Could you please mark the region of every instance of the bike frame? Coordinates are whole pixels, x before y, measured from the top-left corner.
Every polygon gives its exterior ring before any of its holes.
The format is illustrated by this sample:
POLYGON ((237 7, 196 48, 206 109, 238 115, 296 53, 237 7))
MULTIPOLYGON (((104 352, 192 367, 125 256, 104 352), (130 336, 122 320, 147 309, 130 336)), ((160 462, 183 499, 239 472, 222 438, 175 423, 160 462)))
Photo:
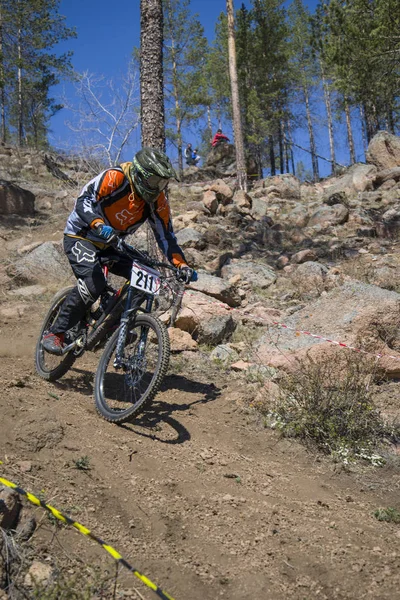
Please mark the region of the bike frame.
MULTIPOLYGON (((128 326, 132 319, 139 310, 145 313, 150 313, 153 307, 154 299, 153 295, 139 290, 131 286, 132 272, 130 279, 125 282, 119 290, 115 290, 107 283, 108 289, 114 290, 114 295, 105 312, 94 325, 93 329, 76 351, 80 354, 86 350, 92 350, 110 331, 118 323, 119 333, 114 364, 115 368, 125 368, 126 362, 124 353, 128 332, 128 326), (117 308, 119 302, 123 306, 122 310, 117 308)), ((157 267, 166 268, 177 274, 180 270, 167 263, 155 261, 141 252, 117 239, 116 245, 117 249, 126 253, 132 260, 152 268, 157 267)), ((144 349, 147 339, 147 331, 143 330, 139 342, 139 348, 144 349)), ((108 267, 104 264, 103 269, 106 279, 108 278, 108 267)))

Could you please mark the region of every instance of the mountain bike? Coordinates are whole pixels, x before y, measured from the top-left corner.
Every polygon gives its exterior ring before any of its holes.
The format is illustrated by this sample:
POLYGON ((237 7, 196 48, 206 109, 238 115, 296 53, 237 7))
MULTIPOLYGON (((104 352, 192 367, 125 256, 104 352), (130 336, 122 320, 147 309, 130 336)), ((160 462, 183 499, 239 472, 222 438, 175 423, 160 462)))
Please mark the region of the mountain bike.
MULTIPOLYGON (((168 369, 170 353, 169 337, 166 327, 155 314, 151 314, 161 290, 171 286, 171 278, 161 272, 172 272, 175 282, 181 281, 179 269, 170 264, 154 260, 149 256, 118 239, 114 243, 115 248, 125 253, 132 261, 131 277, 118 289, 113 288, 108 281, 105 290, 100 298, 88 311, 84 320, 65 334, 66 345, 61 356, 52 355, 43 350, 42 339, 56 320, 62 305, 72 286, 61 290, 54 298, 50 308, 44 319, 35 351, 35 363, 38 374, 47 381, 55 381, 67 373, 77 359, 87 351, 101 349, 106 344, 97 367, 94 385, 95 405, 99 414, 109 422, 122 423, 131 420, 153 400, 168 369)), ((113 256, 100 258, 106 277, 113 256)))

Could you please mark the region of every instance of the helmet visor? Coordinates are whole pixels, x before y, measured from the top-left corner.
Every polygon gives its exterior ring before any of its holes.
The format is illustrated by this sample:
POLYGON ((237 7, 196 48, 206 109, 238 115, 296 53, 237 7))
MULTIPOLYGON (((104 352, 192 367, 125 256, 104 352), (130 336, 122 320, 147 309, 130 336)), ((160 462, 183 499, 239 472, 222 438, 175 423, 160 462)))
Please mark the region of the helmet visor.
POLYGON ((168 183, 169 179, 166 179, 161 177, 157 175, 152 175, 145 180, 145 185, 152 190, 156 190, 160 192, 165 188, 168 183))

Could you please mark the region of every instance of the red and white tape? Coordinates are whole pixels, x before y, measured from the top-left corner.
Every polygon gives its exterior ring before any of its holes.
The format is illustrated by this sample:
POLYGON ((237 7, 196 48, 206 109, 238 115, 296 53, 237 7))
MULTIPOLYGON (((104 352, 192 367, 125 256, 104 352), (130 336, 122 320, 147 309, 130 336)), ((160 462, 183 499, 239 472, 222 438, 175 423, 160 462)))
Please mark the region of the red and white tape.
MULTIPOLYGON (((317 334, 315 334, 305 330, 298 330, 285 324, 278 322, 269 322, 265 320, 266 325, 278 327, 292 331, 298 335, 306 335, 338 346, 344 348, 363 354, 372 356, 377 359, 386 358, 400 362, 400 357, 392 355, 372 352, 361 349, 337 340, 333 340, 317 334)), ((223 303, 213 302, 213 304, 223 307, 227 310, 241 314, 240 309, 236 309, 223 303)), ((186 294, 186 290, 183 289, 181 293, 178 294, 182 296, 186 294)))
MULTIPOLYGON (((388 358, 396 361, 400 361, 400 357, 392 355, 372 352, 361 349, 350 345, 340 341, 333 340, 323 336, 316 334, 310 332, 305 330, 298 330, 285 324, 278 322, 269 322, 265 320, 266 325, 278 327, 288 330, 292 331, 298 335, 305 335, 331 343, 340 347, 355 351, 356 352, 368 355, 373 356, 378 359, 384 358, 388 358)), ((233 308, 221 303, 214 303, 230 311, 236 311, 240 313, 242 312, 238 309, 233 308)))
POLYGON ((373 356, 378 359, 383 358, 389 358, 400 362, 400 357, 386 354, 379 353, 375 353, 360 349, 342 342, 330 339, 320 335, 314 334, 308 331, 302 330, 297 330, 285 324, 277 322, 272 322, 271 325, 293 331, 295 334, 299 334, 305 335, 331 343, 340 347, 346 348, 352 350, 356 352, 373 356))

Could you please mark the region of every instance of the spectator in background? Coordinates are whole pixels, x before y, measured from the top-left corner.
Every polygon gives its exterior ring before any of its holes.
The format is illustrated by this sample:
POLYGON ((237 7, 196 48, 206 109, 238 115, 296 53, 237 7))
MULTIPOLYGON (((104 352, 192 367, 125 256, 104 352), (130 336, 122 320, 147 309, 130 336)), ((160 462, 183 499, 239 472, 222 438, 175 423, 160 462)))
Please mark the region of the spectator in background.
POLYGON ((196 163, 193 162, 192 156, 193 152, 192 145, 191 143, 188 143, 185 149, 184 153, 187 165, 192 166, 196 163))
POLYGON ((215 134, 213 139, 212 142, 212 147, 214 148, 221 144, 222 143, 226 143, 230 141, 229 138, 222 133, 222 129, 218 129, 216 134, 215 134))
POLYGON ((198 166, 197 162, 198 163, 200 161, 201 157, 197 155, 197 148, 192 151, 191 159, 192 161, 191 165, 198 166))

